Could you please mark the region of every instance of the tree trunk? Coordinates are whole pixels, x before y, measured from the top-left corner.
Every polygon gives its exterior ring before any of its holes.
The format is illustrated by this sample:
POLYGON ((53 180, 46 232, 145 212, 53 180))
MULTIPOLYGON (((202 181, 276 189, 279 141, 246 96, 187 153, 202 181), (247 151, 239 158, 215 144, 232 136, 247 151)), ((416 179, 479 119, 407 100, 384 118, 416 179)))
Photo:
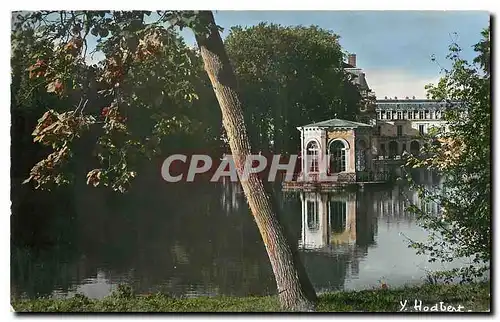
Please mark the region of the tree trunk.
MULTIPOLYGON (((290 241, 278 217, 276 204, 266 190, 265 183, 255 174, 250 174, 247 181, 242 179, 241 183, 252 213, 255 219, 269 257, 276 280, 280 303, 285 310, 306 311, 312 311, 317 298, 313 287, 298 256, 298 251, 291 247, 290 241)), ((205 68, 209 76, 222 112, 223 124, 226 130, 237 171, 241 174, 243 170, 246 157, 251 154, 251 149, 245 126, 241 103, 237 90, 237 81, 218 31, 211 11, 204 11, 199 14, 205 19, 213 24, 207 36, 196 34, 196 40, 200 49, 205 68)))

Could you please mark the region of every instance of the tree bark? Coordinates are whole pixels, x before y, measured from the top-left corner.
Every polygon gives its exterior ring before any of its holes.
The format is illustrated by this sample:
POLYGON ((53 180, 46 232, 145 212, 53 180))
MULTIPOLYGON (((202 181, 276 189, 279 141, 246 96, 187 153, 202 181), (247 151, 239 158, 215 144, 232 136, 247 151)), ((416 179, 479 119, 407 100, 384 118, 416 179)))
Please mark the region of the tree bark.
MULTIPOLYGON (((301 262, 296 248, 292 248, 283 225, 281 224, 278 216, 276 203, 266 191, 265 183, 255 174, 250 174, 247 180, 241 180, 242 187, 259 230, 269 257, 275 277, 278 291, 278 295, 282 308, 286 310, 303 311, 312 311, 317 299, 316 294, 301 262)), ((205 68, 208 74, 221 109, 224 127, 226 131, 237 171, 241 176, 247 156, 251 154, 251 149, 244 121, 242 106, 237 90, 237 81, 218 30, 215 26, 215 21, 211 11, 204 11, 199 14, 205 16, 203 20, 211 22, 212 26, 208 35, 195 34, 196 40, 200 49, 205 68)))

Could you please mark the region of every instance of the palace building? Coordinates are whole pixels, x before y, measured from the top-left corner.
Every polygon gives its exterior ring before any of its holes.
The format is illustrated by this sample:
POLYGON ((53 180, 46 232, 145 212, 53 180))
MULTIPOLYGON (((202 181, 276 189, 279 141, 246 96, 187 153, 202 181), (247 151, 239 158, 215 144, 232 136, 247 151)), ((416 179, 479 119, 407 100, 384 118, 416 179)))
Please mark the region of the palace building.
POLYGON ((301 138, 301 174, 298 180, 309 181, 320 181, 320 174, 327 174, 327 181, 382 181, 383 178, 379 176, 388 165, 401 165, 402 156, 405 151, 417 156, 423 143, 423 135, 428 134, 432 127, 447 127, 446 122, 442 119, 444 110, 457 103, 426 99, 415 99, 415 97, 375 99, 374 93, 370 90, 363 70, 356 66, 356 55, 348 55, 348 62, 344 66, 346 71, 355 75, 354 81, 359 87, 364 98, 374 98, 365 100, 367 103, 360 107, 358 117, 356 121, 338 119, 323 120, 297 127, 301 138))

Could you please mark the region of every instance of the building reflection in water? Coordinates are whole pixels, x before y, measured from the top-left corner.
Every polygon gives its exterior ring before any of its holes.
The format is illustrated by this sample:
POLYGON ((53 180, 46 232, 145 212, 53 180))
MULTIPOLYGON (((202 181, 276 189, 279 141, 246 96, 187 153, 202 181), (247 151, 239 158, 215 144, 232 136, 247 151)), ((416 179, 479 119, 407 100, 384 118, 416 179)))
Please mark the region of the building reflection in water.
POLYGON ((304 249, 327 250, 329 245, 352 245, 356 243, 356 194, 333 195, 310 192, 302 192, 300 196, 302 204, 302 226, 301 237, 299 241, 299 248, 304 249))
POLYGON ((439 214, 440 208, 436 203, 423 203, 419 198, 417 193, 406 186, 397 185, 389 187, 385 186, 370 187, 360 191, 352 192, 333 192, 329 193, 309 192, 300 192, 299 196, 301 203, 301 234, 297 236, 299 248, 302 252, 306 267, 315 287, 319 290, 324 289, 344 289, 346 281, 359 278, 360 270, 364 271, 364 275, 377 274, 375 281, 381 278, 380 267, 375 272, 372 267, 373 257, 368 254, 382 247, 388 251, 378 255, 378 260, 383 261, 388 270, 403 266, 401 261, 413 259, 415 255, 411 249, 403 252, 407 248, 405 239, 398 232, 416 232, 415 215, 406 210, 411 203, 433 214, 439 214), (318 262, 331 267, 337 267, 335 276, 326 271, 319 272, 318 262), (388 228, 380 233, 385 235, 381 245, 378 237, 380 224, 388 228), (400 257, 390 255, 391 249, 398 252, 400 257), (399 228, 399 224, 405 224, 405 228, 399 228))
POLYGON ((244 205, 244 199, 242 203, 243 193, 241 185, 230 181, 228 177, 222 177, 222 183, 221 204, 226 214, 228 215, 240 209, 240 205, 243 203, 244 205))
MULTIPOLYGON (((408 222, 412 222, 415 216, 406 209, 411 205, 414 205, 426 212, 427 214, 438 215, 441 211, 441 207, 437 202, 422 201, 417 192, 406 185, 396 185, 391 189, 387 189, 376 191, 372 199, 373 207, 373 212, 377 214, 378 217, 385 217, 387 222, 400 221, 400 218, 405 218, 408 222)), ((419 171, 414 176, 414 180, 418 183, 424 185, 425 188, 430 190, 442 188, 443 180, 434 173, 425 171, 419 171)))
MULTIPOLYGON (((301 192, 300 197, 302 208, 302 220, 301 235, 299 241, 299 248, 309 250, 328 251, 332 250, 331 246, 338 245, 357 245, 358 230, 366 227, 358 227, 358 222, 365 223, 367 218, 358 218, 360 211, 365 216, 375 215, 375 218, 383 217, 396 222, 403 218, 411 223, 414 215, 406 210, 412 203, 430 214, 439 214, 440 206, 434 202, 422 202, 416 191, 412 191, 407 187, 396 186, 391 190, 333 193, 301 192)), ((375 231, 377 227, 371 227, 375 231)))
POLYGON ((302 253, 303 260, 312 282, 318 292, 343 289, 347 278, 356 278, 359 274, 361 260, 367 255, 369 245, 374 245, 374 233, 376 224, 361 205, 357 203, 358 196, 356 192, 332 193, 300 192, 302 224, 300 234, 298 238, 298 246, 302 253))

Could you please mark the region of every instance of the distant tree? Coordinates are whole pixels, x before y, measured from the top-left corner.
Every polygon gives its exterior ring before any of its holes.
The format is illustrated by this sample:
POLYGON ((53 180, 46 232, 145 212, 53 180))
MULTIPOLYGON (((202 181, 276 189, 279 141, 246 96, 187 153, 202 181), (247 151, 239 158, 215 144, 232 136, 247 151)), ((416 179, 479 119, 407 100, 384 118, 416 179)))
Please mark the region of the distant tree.
POLYGON ((465 281, 481 275, 488 270, 491 259, 491 104, 490 30, 485 28, 480 42, 474 46, 477 56, 471 63, 460 57, 461 49, 456 43, 451 44, 449 58, 452 63, 452 68, 444 71, 444 75, 437 85, 427 85, 428 97, 447 101, 449 106, 443 117, 449 124, 449 133, 443 128, 431 130, 427 143, 422 150, 424 158, 409 157, 407 167, 435 170, 443 176, 443 185, 434 189, 428 189, 415 185, 424 204, 435 203, 441 206, 442 211, 436 216, 431 214, 423 207, 411 206, 410 209, 418 215, 421 223, 430 233, 429 242, 414 242, 410 244, 420 252, 429 254, 431 261, 449 262, 458 258, 471 259, 471 265, 438 274, 441 277, 461 276, 465 281))
POLYGON ((355 119, 361 99, 359 91, 351 81, 352 76, 344 70, 344 58, 338 35, 315 26, 305 27, 301 26, 289 27, 273 24, 261 23, 255 26, 244 28, 239 26, 231 28, 229 35, 225 40, 225 45, 239 81, 239 87, 245 107, 244 112, 248 121, 249 133, 254 147, 263 150, 271 149, 277 153, 295 153, 300 143, 296 127, 312 122, 334 118, 355 119))

